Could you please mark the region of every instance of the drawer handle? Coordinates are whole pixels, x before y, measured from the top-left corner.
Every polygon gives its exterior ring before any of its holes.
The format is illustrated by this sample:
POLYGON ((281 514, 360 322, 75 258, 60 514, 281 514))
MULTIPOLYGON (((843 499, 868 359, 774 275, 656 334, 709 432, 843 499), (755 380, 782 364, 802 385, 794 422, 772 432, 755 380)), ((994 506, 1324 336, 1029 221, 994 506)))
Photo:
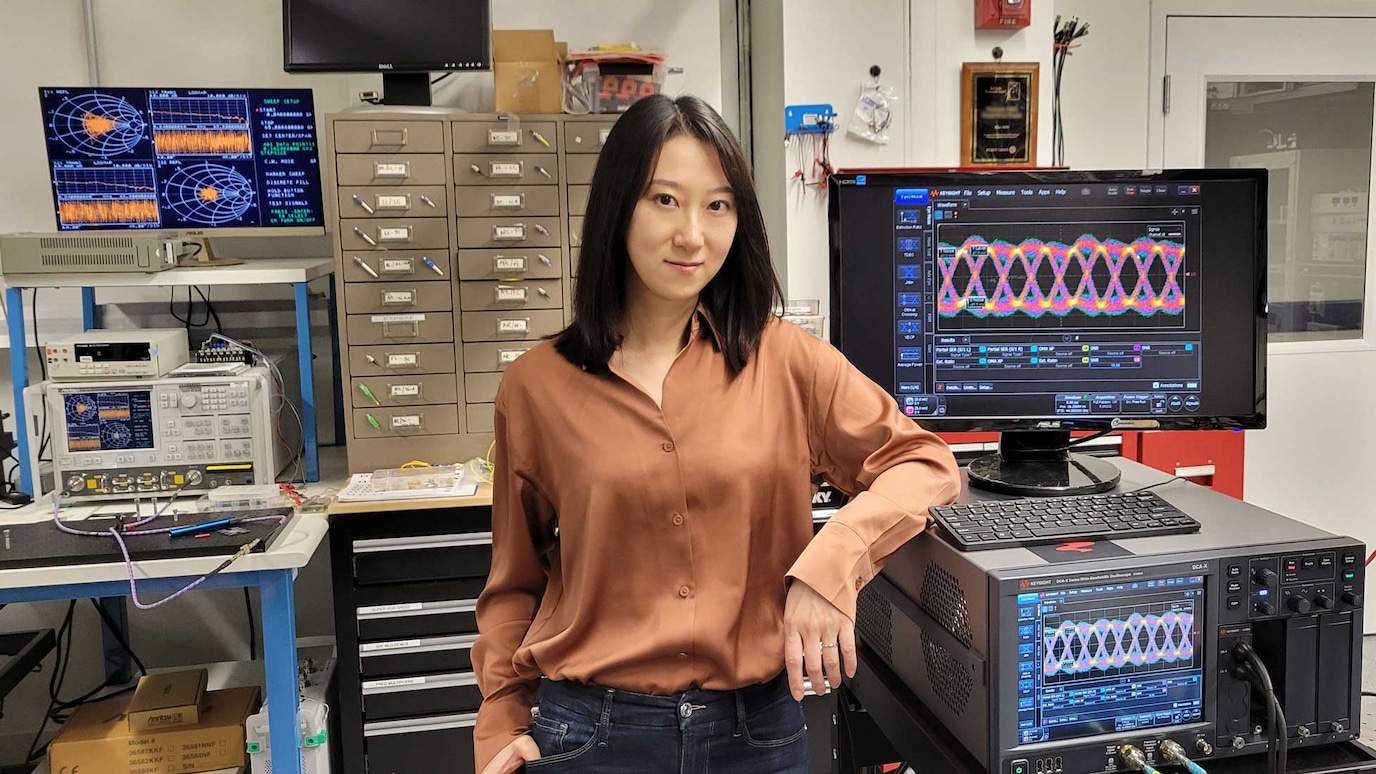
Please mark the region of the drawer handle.
POLYGON ((420 733, 471 728, 476 725, 477 715, 472 713, 447 716, 438 716, 421 720, 415 719, 369 723, 364 725, 364 737, 371 737, 420 733))
POLYGON ((464 651, 472 650, 477 638, 473 635, 454 637, 444 637, 364 643, 359 645, 360 656, 383 656, 401 653, 464 651))
POLYGON ((421 194, 419 198, 426 205, 431 208, 437 208, 437 206, 427 195, 421 194))
POLYGON ((382 334, 384 338, 416 338, 419 334, 418 322, 409 321, 407 322, 387 322, 381 323, 382 327, 382 334))
POLYGON ((376 146, 380 145, 387 146, 404 146, 408 144, 408 131, 405 127, 400 129, 373 129, 371 133, 372 139, 372 145, 376 146), (385 137, 395 137, 396 141, 387 141, 385 137))
POLYGON ((392 538, 361 539, 353 541, 353 554, 375 553, 382 553, 411 550, 423 550, 443 548, 460 548, 490 545, 492 540, 492 532, 475 532, 443 535, 428 535, 392 538))
POLYGON ((361 268, 365 272, 374 278, 379 278, 378 272, 376 271, 360 257, 356 255, 352 257, 353 262, 361 268))
POLYGON ((385 679, 379 680, 365 681, 361 684, 363 696, 379 694, 473 686, 477 685, 476 676, 472 673, 462 673, 385 679))
POLYGON ((476 600, 449 600, 445 601, 429 602, 397 603, 357 607, 356 612, 356 620, 373 620, 459 613, 476 613, 476 600))
POLYGON ((353 229, 354 233, 371 246, 377 247, 377 242, 368 234, 360 228, 355 226, 353 229))
POLYGON ((358 195, 352 195, 352 200, 369 215, 374 214, 375 210, 369 205, 358 195))

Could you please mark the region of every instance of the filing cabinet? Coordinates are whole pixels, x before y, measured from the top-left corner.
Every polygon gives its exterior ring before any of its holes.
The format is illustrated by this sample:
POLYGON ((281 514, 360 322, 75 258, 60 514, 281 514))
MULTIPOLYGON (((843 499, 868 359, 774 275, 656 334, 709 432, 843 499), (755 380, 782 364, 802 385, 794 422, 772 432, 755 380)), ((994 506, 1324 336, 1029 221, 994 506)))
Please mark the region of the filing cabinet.
MULTIPOLYGON (((460 462, 485 454, 491 442, 496 394, 504 369, 543 338, 558 333, 571 319, 573 279, 592 175, 616 116, 487 115, 437 109, 389 108, 329 115, 326 120, 331 161, 336 269, 344 284, 338 314, 343 335, 340 382, 346 384, 347 450, 351 472, 366 472, 411 461, 460 462)), ((431 730, 451 734, 455 727, 431 730)))

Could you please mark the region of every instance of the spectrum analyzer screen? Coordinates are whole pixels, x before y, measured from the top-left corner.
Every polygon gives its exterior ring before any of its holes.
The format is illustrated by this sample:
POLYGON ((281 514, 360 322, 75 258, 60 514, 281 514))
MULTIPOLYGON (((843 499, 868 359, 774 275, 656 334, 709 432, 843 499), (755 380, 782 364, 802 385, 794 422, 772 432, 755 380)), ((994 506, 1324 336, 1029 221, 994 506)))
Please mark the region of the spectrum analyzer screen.
POLYGON ((188 230, 275 227, 323 227, 322 191, 313 99, 310 89, 223 89, 43 88, 39 90, 57 221, 60 230, 113 229, 155 229, 188 230))
POLYGON ((1213 416, 1250 408, 1255 287, 1250 262, 1256 232, 1223 182, 952 184, 911 185, 860 176, 838 192, 840 265, 837 270, 843 351, 861 369, 892 392, 904 413, 915 418, 1017 417, 1084 418, 1213 416))

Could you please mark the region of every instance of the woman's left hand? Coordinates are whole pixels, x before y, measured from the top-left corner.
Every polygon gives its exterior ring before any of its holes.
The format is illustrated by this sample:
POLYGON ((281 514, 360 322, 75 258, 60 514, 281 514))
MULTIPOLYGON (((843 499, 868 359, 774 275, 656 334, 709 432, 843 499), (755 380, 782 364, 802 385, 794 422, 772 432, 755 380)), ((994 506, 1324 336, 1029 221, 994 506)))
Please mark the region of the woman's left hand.
POLYGON ((813 694, 822 695, 841 685, 843 668, 846 677, 853 677, 856 669, 856 653, 853 622, 828 600, 800 580, 794 579, 788 592, 784 616, 784 652, 790 687, 794 700, 801 701, 804 696, 804 673, 811 679, 813 694), (829 684, 823 683, 823 676, 829 684))

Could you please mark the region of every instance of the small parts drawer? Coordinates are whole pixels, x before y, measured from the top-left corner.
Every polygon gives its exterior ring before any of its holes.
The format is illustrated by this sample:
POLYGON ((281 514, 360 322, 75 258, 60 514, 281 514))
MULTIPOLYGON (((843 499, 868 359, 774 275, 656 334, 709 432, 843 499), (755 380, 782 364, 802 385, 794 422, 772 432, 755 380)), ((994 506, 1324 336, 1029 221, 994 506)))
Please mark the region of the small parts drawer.
MULTIPOLYGON (((515 341, 511 342, 469 343, 463 345, 464 373, 498 372, 503 370, 533 347, 537 345, 539 341, 515 341)), ((485 401, 475 400, 472 395, 467 395, 469 402, 491 402, 492 398, 485 401)))
POLYGON ((481 404, 494 402, 500 385, 502 372, 492 372, 488 373, 465 373, 465 400, 469 403, 481 404))
POLYGON ((339 189, 340 216, 346 218, 425 217, 444 217, 449 214, 444 186, 393 186, 389 187, 351 187, 339 189))
MULTIPOLYGON (((383 604, 356 607, 357 630, 361 641, 389 641, 403 639, 476 634, 478 630, 476 622, 476 599, 445 600, 383 604)), ((481 581, 472 593, 481 592, 481 581)))
POLYGON ((508 217, 504 218, 461 218, 458 222, 458 245, 463 248, 500 248, 508 246, 521 247, 542 247, 557 248, 561 243, 559 217, 508 217))
POLYGON ((453 374, 438 375, 394 376, 353 379, 353 406, 364 408, 453 403, 457 402, 457 380, 453 374))
POLYGON ((538 185, 520 186, 466 186, 456 188, 455 213, 460 217, 495 217, 515 215, 538 216, 558 216, 560 212, 558 187, 538 185))
POLYGON ((446 250, 384 251, 363 250, 345 252, 343 263, 345 280, 350 282, 395 281, 445 281, 451 276, 450 253, 446 250))
POLYGON ((355 438, 397 438, 453 434, 459 432, 458 409, 457 405, 430 405, 360 408, 356 399, 353 414, 355 438))
POLYGON ((446 716, 365 723, 363 728, 368 770, 382 774, 431 774, 437 770, 449 770, 457 773, 472 772, 474 753, 473 734, 477 716, 474 712, 446 716), (441 761, 450 763, 437 766, 441 761))
POLYGON ((383 376, 388 377, 417 374, 452 374, 456 372, 455 350, 452 344, 418 344, 411 346, 393 346, 351 347, 349 352, 350 372, 354 377, 383 376))
POLYGON ((441 154, 431 155, 401 154, 389 155, 340 155, 336 157, 337 183, 341 186, 442 186, 446 184, 445 156, 441 154))
POLYGON ((570 121, 565 124, 565 147, 567 153, 599 153, 605 143, 615 122, 578 122, 570 121))
POLYGON ((563 310, 523 310, 507 312, 466 312, 461 315, 463 341, 515 341, 539 338, 557 333, 564 328, 563 310))
POLYGON ((335 121, 334 126, 334 147, 336 153, 441 153, 445 151, 443 133, 444 123, 437 121, 426 122, 410 121, 335 121))
POLYGON ((459 288, 461 310, 470 311, 482 311, 512 309, 561 309, 563 305, 562 281, 557 279, 505 282, 462 282, 459 288))
POLYGON ((408 219, 345 219, 341 221, 340 230, 341 247, 346 251, 403 249, 407 250, 442 249, 449 246, 448 220, 439 218, 412 218, 408 219))
POLYGON ((568 213, 572 216, 585 216, 589 198, 590 185, 568 185, 568 213))
POLYGON ((577 277, 577 270, 578 260, 580 256, 581 248, 570 248, 570 277, 577 277))
POLYGON ((453 157, 455 183, 462 186, 477 185, 507 185, 512 183, 542 185, 558 184, 560 178, 555 157, 535 154, 515 154, 497 155, 475 154, 458 154, 453 157))
POLYGON ((369 283, 346 283, 345 294, 346 312, 350 314, 364 314, 415 311, 432 312, 443 312, 452 310, 450 286, 444 283, 416 282, 411 284, 399 283, 369 283))
POLYGON ((566 157, 567 176, 569 185, 587 185, 591 183, 596 165, 599 157, 595 155, 570 155, 566 157))
POLYGON ((486 577, 491 565, 491 532, 472 532, 447 534, 353 540, 354 581, 359 585, 417 582, 486 577))
POLYGON ((514 153, 551 154, 556 152, 558 139, 555 122, 510 123, 498 121, 482 123, 476 122, 454 122, 453 127, 453 146, 456 153, 514 153))
POLYGON ((467 414, 467 430, 471 433, 492 433, 495 428, 495 404, 470 404, 466 406, 467 414))
POLYGON ((556 278, 562 276, 560 249, 546 249, 522 247, 491 250, 461 250, 458 256, 458 269, 461 280, 509 280, 547 278, 556 278))
POLYGON ((412 718, 422 716, 476 711, 483 700, 474 674, 466 672, 366 680, 362 682, 363 714, 366 721, 412 718))
POLYGON ((454 337, 454 324, 452 313, 395 313, 367 315, 348 315, 347 328, 350 343, 357 345, 404 343, 424 343, 452 341, 454 337))
POLYGON ((363 677, 391 677, 435 673, 471 671, 473 667, 471 651, 477 635, 464 635, 432 638, 419 638, 363 643, 359 645, 360 672, 363 677))
POLYGON ((577 248, 581 247, 583 239, 582 234, 583 231, 584 217, 580 216, 574 216, 569 218, 569 244, 573 247, 577 248))

